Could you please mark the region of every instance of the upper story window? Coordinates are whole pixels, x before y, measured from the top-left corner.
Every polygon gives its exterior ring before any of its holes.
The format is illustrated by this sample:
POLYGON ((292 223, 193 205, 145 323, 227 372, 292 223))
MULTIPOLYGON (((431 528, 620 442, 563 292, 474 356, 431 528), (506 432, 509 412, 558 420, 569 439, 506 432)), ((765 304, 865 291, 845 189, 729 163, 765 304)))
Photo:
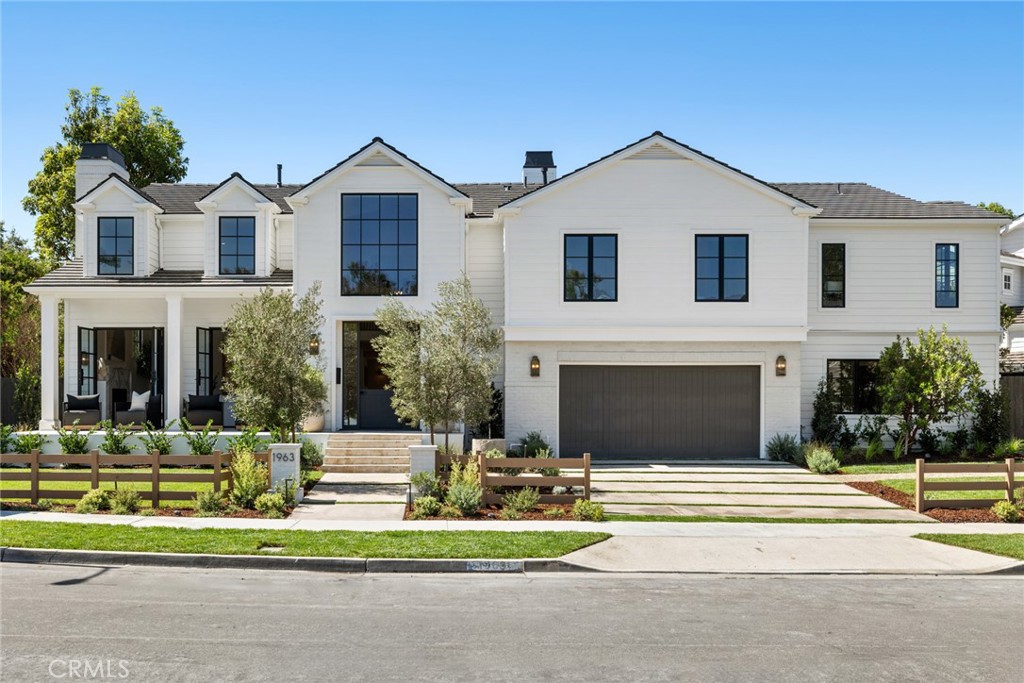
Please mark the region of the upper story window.
POLYGON ((1013 275, 1011 269, 1002 269, 1002 288, 1004 292, 1009 293, 1013 291, 1013 275))
POLYGON ((98 275, 132 275, 134 271, 134 219, 129 217, 100 217, 98 221, 98 275))
POLYGON ((219 222, 219 272, 223 275, 255 274, 255 217, 220 217, 219 222))
POLYGON ((954 243, 936 244, 935 259, 935 307, 958 307, 959 301, 959 245, 954 243))
POLYGON ((845 243, 827 243, 822 245, 821 257, 822 261, 821 284, 822 282, 821 305, 825 308, 845 308, 845 243))
POLYGON ((836 403, 836 411, 845 414, 881 414, 881 403, 877 388, 877 360, 838 360, 828 359, 827 364, 827 372, 829 385, 833 392, 836 403))
POLYGON ((748 301, 748 235, 696 235, 696 301, 730 301, 743 302, 748 301))
POLYGON ((564 301, 617 301, 617 235, 564 235, 564 301))
POLYGON ((367 295, 416 295, 418 291, 418 196, 414 194, 344 194, 342 198, 342 279, 341 294, 354 296, 367 295))

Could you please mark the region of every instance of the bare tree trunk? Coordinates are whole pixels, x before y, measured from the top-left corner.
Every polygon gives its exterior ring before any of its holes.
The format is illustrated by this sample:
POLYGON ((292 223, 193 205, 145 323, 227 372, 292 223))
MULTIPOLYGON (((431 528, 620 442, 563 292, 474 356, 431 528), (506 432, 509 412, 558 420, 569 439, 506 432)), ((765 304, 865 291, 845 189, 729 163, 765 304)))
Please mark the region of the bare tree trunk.
POLYGON ((445 452, 450 454, 449 445, 449 423, 447 420, 444 422, 445 434, 445 452))

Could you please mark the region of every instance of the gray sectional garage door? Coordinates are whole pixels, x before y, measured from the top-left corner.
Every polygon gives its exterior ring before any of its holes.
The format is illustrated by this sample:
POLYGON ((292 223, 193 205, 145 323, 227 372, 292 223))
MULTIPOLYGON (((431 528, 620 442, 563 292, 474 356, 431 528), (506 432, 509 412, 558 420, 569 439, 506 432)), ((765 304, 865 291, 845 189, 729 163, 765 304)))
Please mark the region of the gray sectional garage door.
POLYGON ((596 459, 758 458, 760 434, 760 368, 756 366, 597 366, 567 365, 560 367, 559 410, 560 453, 565 457, 576 457, 587 451, 596 459))

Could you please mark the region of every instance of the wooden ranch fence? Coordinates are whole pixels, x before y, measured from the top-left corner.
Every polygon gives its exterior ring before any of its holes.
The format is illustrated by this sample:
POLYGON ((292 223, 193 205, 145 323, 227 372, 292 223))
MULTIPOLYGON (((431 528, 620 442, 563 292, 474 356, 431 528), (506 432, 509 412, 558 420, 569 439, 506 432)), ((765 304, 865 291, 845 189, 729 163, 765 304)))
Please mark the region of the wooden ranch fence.
POLYGON ((921 513, 932 508, 988 508, 1000 500, 1013 501, 1015 488, 1024 482, 1015 478, 1015 473, 1024 473, 1024 463, 1016 463, 1013 458, 1008 458, 1002 463, 980 464, 939 463, 928 463, 923 459, 916 459, 916 475, 915 498, 916 512, 921 513), (998 491, 1004 494, 1001 498, 983 499, 979 498, 951 499, 926 499, 925 493, 937 491, 998 491), (949 474, 1002 474, 1006 479, 985 481, 945 481, 941 479, 927 480, 925 475, 938 473, 949 474))
POLYGON ((564 487, 570 490, 574 487, 583 487, 583 494, 562 494, 540 493, 540 503, 549 504, 572 503, 581 498, 589 500, 591 495, 590 472, 590 454, 586 453, 580 458, 487 458, 484 454, 456 456, 443 455, 438 452, 435 456, 435 473, 443 480, 447 480, 451 462, 458 461, 465 465, 472 459, 477 461, 481 488, 484 492, 483 503, 487 505, 502 503, 503 495, 491 491, 491 487, 518 488, 564 487), (546 468, 582 468, 582 475, 570 475, 546 476, 530 473, 521 473, 513 476, 499 471, 511 468, 535 469, 546 468))
MULTIPOLYGON (((212 484, 214 491, 230 491, 232 486, 231 463, 234 456, 217 451, 207 456, 183 455, 161 455, 158 451, 136 455, 117 455, 101 454, 95 449, 86 454, 43 455, 37 450, 27 454, 0 454, 0 465, 28 467, 30 472, 11 472, 0 468, 0 499, 29 499, 34 505, 41 499, 79 499, 89 490, 96 489, 107 483, 149 483, 152 490, 139 492, 144 499, 148 498, 154 508, 159 507, 161 501, 192 500, 199 491, 173 491, 160 488, 162 484, 173 483, 212 484), (70 482, 89 482, 88 490, 45 489, 47 482, 70 482), (161 467, 192 467, 196 466, 212 467, 212 472, 161 472, 161 467), (29 481, 29 489, 3 488, 3 483, 11 481, 29 481), (72 469, 50 465, 86 465, 89 469, 72 469), (147 466, 152 469, 148 472, 138 472, 131 469, 147 466), (101 468, 123 468, 125 471, 105 472, 101 468)), ((270 453, 266 451, 253 454, 256 459, 269 467, 270 453)))

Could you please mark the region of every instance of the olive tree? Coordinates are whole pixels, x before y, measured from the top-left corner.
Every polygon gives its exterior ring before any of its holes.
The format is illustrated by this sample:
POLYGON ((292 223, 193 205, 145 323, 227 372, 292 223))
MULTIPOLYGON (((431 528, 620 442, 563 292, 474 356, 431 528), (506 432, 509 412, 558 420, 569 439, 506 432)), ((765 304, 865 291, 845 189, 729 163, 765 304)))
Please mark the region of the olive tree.
POLYGON ((423 312, 410 308, 398 297, 390 297, 376 313, 377 324, 384 333, 372 341, 392 392, 392 406, 397 417, 408 424, 426 423, 430 427, 431 443, 435 442, 435 425, 444 426, 446 449, 452 423, 478 424, 491 418, 492 402, 491 380, 498 366, 502 335, 492 324, 490 314, 483 302, 473 295, 470 281, 464 275, 458 279, 441 283, 438 287, 438 298, 429 311, 423 312))
POLYGON ((289 291, 276 293, 268 287, 252 298, 244 300, 235 306, 232 316, 225 325, 225 339, 222 349, 230 366, 230 372, 225 381, 224 392, 231 397, 235 414, 249 425, 276 429, 295 442, 297 425, 304 419, 320 412, 327 397, 327 387, 323 378, 324 365, 321 358, 310 354, 310 341, 317 336, 324 323, 320 301, 321 284, 317 280, 301 298, 289 291))
POLYGON ((909 452, 921 430, 934 424, 964 417, 971 413, 984 386, 981 371, 962 338, 947 335, 945 325, 940 333, 930 327, 928 331, 918 330, 917 340, 899 337, 881 352, 878 365, 879 377, 878 389, 884 413, 897 416, 900 421, 900 436, 904 453, 909 452))

